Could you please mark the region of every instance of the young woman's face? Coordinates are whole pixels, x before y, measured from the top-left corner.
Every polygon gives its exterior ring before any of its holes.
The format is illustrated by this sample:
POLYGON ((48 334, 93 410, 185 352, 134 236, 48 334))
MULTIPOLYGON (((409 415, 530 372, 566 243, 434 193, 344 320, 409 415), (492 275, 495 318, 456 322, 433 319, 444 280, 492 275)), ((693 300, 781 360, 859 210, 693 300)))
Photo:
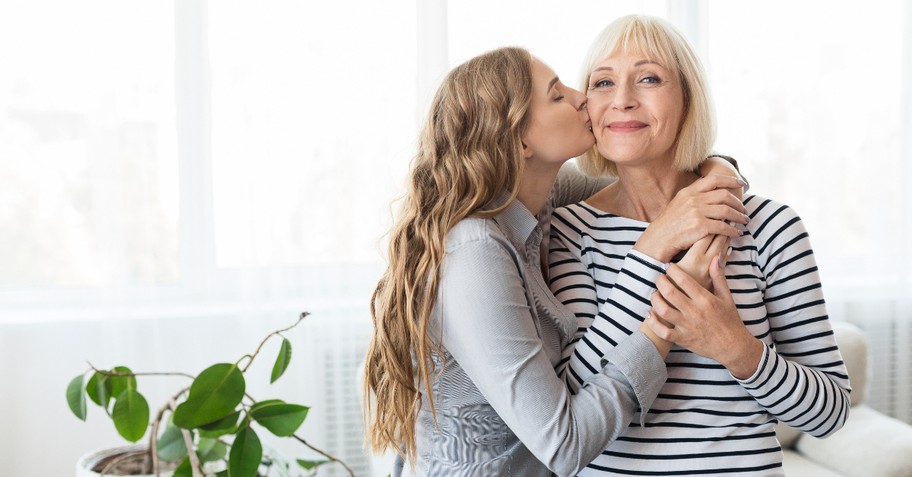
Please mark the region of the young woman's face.
POLYGON ((616 162, 619 166, 658 158, 673 161, 673 148, 683 118, 684 110, 683 89, 676 75, 669 69, 642 56, 617 54, 596 63, 590 75, 588 94, 588 108, 598 149, 602 156, 616 162))
POLYGON ((589 124, 589 116, 586 111, 586 97, 580 92, 561 83, 552 69, 537 59, 533 59, 532 73, 533 79, 533 86, 529 125, 522 138, 526 158, 546 163, 562 163, 569 159, 580 155, 592 147, 594 140, 589 124))

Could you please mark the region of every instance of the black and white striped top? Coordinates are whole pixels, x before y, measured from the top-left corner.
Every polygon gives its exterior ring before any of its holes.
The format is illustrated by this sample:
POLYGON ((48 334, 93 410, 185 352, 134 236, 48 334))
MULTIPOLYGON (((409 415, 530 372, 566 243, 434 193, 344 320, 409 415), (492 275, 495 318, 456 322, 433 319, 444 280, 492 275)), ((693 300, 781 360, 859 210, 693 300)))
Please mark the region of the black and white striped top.
MULTIPOLYGON (((817 437, 825 437, 841 428, 848 414, 850 385, 828 318, 816 264, 805 227, 796 213, 787 206, 753 194, 744 200, 750 220, 747 234, 731 241, 732 251, 724 271, 742 319, 752 334, 768 345, 756 373, 744 381, 736 379, 720 364, 675 346, 667 358, 668 380, 646 416, 635 415, 632 425, 579 475, 782 475, 782 454, 773 428, 778 419, 817 437)), ((555 210, 551 227, 549 283, 556 296, 577 315, 578 329, 574 343, 564 351, 563 372, 573 392, 599 368, 600 356, 638 328, 648 311, 656 277, 664 271, 664 264, 631 249, 648 224, 602 212, 582 202, 555 210)))

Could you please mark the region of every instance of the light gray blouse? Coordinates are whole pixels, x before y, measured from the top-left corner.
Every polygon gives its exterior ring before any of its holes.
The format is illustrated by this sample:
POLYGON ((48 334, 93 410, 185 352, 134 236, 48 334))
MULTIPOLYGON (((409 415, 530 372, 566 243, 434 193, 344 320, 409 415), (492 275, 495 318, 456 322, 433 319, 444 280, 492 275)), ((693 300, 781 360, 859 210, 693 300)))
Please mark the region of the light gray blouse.
MULTIPOLYGON (((499 215, 490 219, 470 218, 459 222, 448 235, 440 291, 431 321, 430 335, 442 345, 443 356, 435 356, 436 370, 432 388, 437 420, 435 425, 427 395, 423 395, 416 431, 417 461, 401 470, 405 476, 528 476, 573 475, 582 469, 625 429, 638 409, 648 410, 667 377, 664 361, 649 340, 638 331, 604 354, 600 372, 590 377, 574 396, 564 380, 560 353, 576 331, 575 316, 554 298, 542 274, 540 259, 551 217, 551 205, 536 217, 516 200, 499 215)), ((605 184, 573 175, 558 189, 569 195, 556 201, 585 197, 605 184)))

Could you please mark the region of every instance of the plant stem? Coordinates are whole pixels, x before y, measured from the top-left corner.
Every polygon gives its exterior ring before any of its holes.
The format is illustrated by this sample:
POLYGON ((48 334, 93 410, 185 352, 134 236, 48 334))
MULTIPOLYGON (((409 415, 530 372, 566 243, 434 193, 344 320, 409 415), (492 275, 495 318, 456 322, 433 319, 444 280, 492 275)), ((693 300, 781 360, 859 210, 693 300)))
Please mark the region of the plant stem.
POLYGON ((107 376, 117 377, 156 376, 180 376, 187 377, 191 379, 195 379, 195 376, 181 372, 157 372, 129 373, 115 372, 97 369, 97 368, 89 362, 88 363, 91 369, 100 374, 107 376))
MULTIPOLYGON (((178 397, 190 388, 184 388, 172 397, 158 412, 155 418, 152 422, 152 431, 147 449, 148 455, 148 460, 151 460, 152 471, 156 477, 160 476, 159 466, 160 462, 157 453, 157 439, 159 426, 166 412, 174 409, 178 397)), ((144 466, 144 474, 149 472, 148 466, 144 466)))
POLYGON ((193 477, 204 477, 201 467, 199 459, 193 447, 192 437, 189 431, 185 429, 181 429, 181 430, 188 453, 188 457, 190 461, 192 473, 193 477))
POLYGON ((243 373, 247 370, 261 350, 263 346, 272 336, 277 335, 292 329, 298 325, 298 324, 311 313, 305 311, 301 313, 297 321, 293 324, 283 329, 277 330, 271 333, 264 338, 259 345, 256 350, 252 355, 245 355, 240 358, 237 363, 239 365, 244 358, 250 358, 246 364, 241 370, 243 373))
POLYGON ((355 477, 354 473, 350 467, 342 461, 338 459, 324 451, 315 447, 302 438, 296 434, 294 434, 291 436, 307 447, 316 452, 327 458, 331 462, 337 463, 343 467, 351 477, 355 477))

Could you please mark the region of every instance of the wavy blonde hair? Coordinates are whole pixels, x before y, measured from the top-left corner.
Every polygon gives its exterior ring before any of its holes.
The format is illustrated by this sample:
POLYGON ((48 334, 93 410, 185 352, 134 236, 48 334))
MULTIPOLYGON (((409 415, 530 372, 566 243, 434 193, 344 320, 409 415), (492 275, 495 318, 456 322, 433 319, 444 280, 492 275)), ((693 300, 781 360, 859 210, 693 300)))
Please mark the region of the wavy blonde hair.
POLYGON ((368 424, 367 438, 373 451, 380 452, 391 449, 413 460, 416 449, 415 427, 423 388, 435 419, 434 402, 431 390, 432 354, 439 354, 439 345, 428 338, 428 322, 438 294, 447 233, 462 219, 472 216, 490 217, 498 214, 515 199, 524 164, 521 137, 527 127, 532 91, 532 57, 526 49, 509 47, 487 52, 456 67, 445 77, 434 98, 420 137, 401 211, 391 231, 388 252, 389 265, 373 293, 371 307, 374 329, 365 362, 364 407, 368 424), (507 191, 510 195, 507 203, 491 205, 507 191))
MULTIPOLYGON (((674 146, 675 167, 680 171, 693 171, 710 153, 715 140, 716 126, 714 111, 703 66, 685 38, 669 23, 659 18, 641 15, 631 15, 616 19, 607 26, 594 41, 585 60, 581 84, 582 91, 588 91, 592 68, 599 62, 616 54, 639 55, 657 62, 677 75, 681 83, 684 97, 684 115, 674 146)), ((617 176, 617 168, 614 162, 598 153, 597 145, 576 160, 580 169, 592 176, 617 176)))

